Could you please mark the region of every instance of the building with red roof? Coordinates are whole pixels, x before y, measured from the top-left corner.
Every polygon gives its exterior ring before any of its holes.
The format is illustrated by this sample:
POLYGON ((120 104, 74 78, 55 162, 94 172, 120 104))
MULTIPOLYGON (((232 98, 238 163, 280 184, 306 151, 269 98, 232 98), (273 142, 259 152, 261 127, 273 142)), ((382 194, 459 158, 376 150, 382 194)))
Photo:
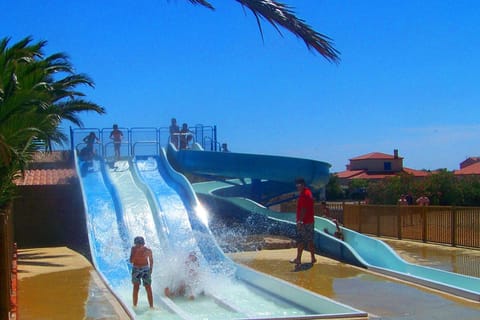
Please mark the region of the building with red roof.
POLYGON ((73 163, 71 154, 67 151, 57 151, 53 152, 45 153, 38 152, 33 155, 33 161, 29 164, 28 168, 24 171, 23 175, 13 182, 18 186, 38 186, 61 185, 68 185, 72 183, 76 183, 77 175, 73 163))
POLYGON ((469 157, 464 161, 460 163, 460 169, 454 171, 454 174, 459 177, 469 175, 480 175, 480 157, 469 157))
POLYGON ((334 174, 340 179, 340 184, 345 185, 352 179, 379 180, 397 175, 403 173, 410 174, 415 177, 422 178, 430 174, 429 171, 407 168, 403 166, 403 157, 400 157, 396 148, 392 155, 379 152, 374 152, 349 159, 349 163, 346 167, 346 170, 334 174))
POLYGON ((467 159, 460 163, 460 169, 463 169, 473 164, 478 163, 480 162, 480 157, 468 157, 467 159))

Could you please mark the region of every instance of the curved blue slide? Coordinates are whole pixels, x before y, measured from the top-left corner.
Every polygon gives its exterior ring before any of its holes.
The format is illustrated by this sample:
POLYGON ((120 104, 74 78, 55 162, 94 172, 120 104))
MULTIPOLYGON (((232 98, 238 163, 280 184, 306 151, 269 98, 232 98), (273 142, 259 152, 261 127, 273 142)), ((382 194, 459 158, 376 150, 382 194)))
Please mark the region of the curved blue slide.
MULTIPOLYGON (((255 179, 272 179, 276 181, 292 184, 293 177, 305 175, 308 181, 313 182, 315 188, 322 187, 328 180, 328 168, 321 162, 312 166, 310 162, 300 159, 295 163, 296 158, 290 158, 259 155, 251 155, 190 150, 184 150, 178 151, 173 148, 168 148, 169 157, 179 170, 199 174, 208 172, 210 176, 237 178, 242 180, 229 180, 200 183, 194 184, 194 189, 204 201, 219 211, 235 217, 256 227, 260 231, 264 231, 291 236, 295 235, 295 214, 278 213, 267 209, 249 198, 250 194, 248 184, 255 179), (235 177, 235 172, 241 172, 239 176, 235 177), (201 170, 195 169, 196 162, 201 170), (261 178, 262 172, 266 174, 261 178), (238 190, 248 190, 243 192, 238 190)), ((409 281, 480 302, 480 278, 473 277, 409 263, 405 261, 383 242, 342 227, 344 242, 332 236, 336 230, 335 224, 327 219, 316 217, 315 226, 315 242, 317 250, 321 253, 329 257, 404 280, 409 281)))
POLYGON ((234 263, 221 251, 211 233, 208 225, 207 212, 200 206, 195 194, 186 178, 174 171, 163 152, 160 156, 128 159, 109 164, 101 160, 85 162, 75 157, 83 195, 92 261, 99 274, 133 319, 298 319, 366 317, 365 313, 354 309, 280 280, 234 263), (155 309, 149 309, 143 288, 140 292, 138 308, 131 307, 131 295, 132 289, 128 259, 133 237, 143 235, 154 254, 153 283, 155 309), (194 251, 200 260, 199 276, 194 285, 196 298, 192 300, 183 297, 167 298, 163 293, 163 288, 176 286, 184 273, 186 256, 194 251))
MULTIPOLYGON (((375 238, 369 237, 349 229, 341 227, 344 239, 340 240, 333 236, 336 230, 335 224, 327 218, 315 217, 315 245, 318 252, 337 260, 364 267, 370 270, 400 279, 422 285, 476 301, 480 301, 480 278, 455 273, 410 263, 402 259, 393 249, 383 242, 375 238)), ((233 198, 219 197, 224 201, 234 204, 241 213, 246 216, 255 217, 254 222, 259 231, 264 225, 263 231, 271 232, 272 226, 277 226, 273 232, 293 236, 295 227, 295 213, 281 213, 270 210, 251 200, 237 197, 233 198)), ((199 183, 194 185, 194 189, 205 196, 205 190, 210 187, 219 188, 218 184, 199 183)), ((215 207, 220 208, 217 196, 211 194, 201 199, 211 203, 214 202, 215 207), (217 197, 217 201, 211 199, 217 197)), ((231 188, 231 185, 225 185, 224 188, 231 188)), ((229 213, 233 212, 230 207, 229 213)))
POLYGON ((325 162, 299 158, 240 153, 222 152, 212 152, 204 151, 197 147, 196 150, 185 150, 177 151, 171 143, 167 149, 167 153, 168 159, 174 168, 178 167, 187 172, 199 175, 242 179, 247 177, 253 181, 258 180, 263 180, 274 181, 294 189, 294 180, 299 177, 304 178, 307 184, 313 188, 318 189, 324 187, 329 179, 329 169, 331 165, 325 162))

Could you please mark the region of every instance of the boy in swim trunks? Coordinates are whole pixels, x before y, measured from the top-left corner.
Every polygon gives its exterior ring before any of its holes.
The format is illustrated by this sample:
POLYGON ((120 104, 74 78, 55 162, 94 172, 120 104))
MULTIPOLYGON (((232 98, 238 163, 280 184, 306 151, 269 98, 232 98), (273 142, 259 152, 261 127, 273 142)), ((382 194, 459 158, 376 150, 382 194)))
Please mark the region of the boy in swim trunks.
POLYGON ((131 248, 130 261, 133 265, 132 272, 133 294, 133 305, 136 306, 138 301, 138 294, 141 281, 145 288, 150 308, 153 308, 153 298, 151 286, 152 281, 151 276, 153 268, 153 257, 151 249, 145 246, 145 241, 143 237, 137 236, 134 240, 134 246, 131 248))

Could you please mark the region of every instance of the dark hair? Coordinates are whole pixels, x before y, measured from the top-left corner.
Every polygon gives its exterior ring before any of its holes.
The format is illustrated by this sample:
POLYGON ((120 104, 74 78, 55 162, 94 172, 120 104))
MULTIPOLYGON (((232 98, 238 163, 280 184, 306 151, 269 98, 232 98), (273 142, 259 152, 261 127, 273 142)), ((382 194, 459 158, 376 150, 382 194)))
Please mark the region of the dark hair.
POLYGON ((138 236, 134 238, 134 244, 139 244, 144 245, 145 243, 145 241, 143 237, 139 236, 138 236))
POLYGON ((300 184, 304 185, 306 184, 304 178, 296 178, 295 180, 295 184, 300 184))
POLYGON ((116 124, 114 124, 113 127, 113 129, 118 129, 118 125, 116 124))

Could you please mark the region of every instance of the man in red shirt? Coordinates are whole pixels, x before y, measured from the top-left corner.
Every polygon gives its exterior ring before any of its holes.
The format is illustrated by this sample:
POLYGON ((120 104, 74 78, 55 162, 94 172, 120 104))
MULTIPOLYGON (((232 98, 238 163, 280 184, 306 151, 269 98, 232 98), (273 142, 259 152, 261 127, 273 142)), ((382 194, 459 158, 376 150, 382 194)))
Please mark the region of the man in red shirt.
POLYGON ((297 191, 299 192, 299 196, 297 202, 296 218, 297 236, 297 258, 290 260, 291 263, 295 263, 298 268, 301 264, 301 259, 303 251, 306 245, 311 254, 311 262, 313 265, 316 261, 315 257, 314 236, 314 201, 312 193, 309 188, 305 184, 303 177, 295 180, 297 191))

